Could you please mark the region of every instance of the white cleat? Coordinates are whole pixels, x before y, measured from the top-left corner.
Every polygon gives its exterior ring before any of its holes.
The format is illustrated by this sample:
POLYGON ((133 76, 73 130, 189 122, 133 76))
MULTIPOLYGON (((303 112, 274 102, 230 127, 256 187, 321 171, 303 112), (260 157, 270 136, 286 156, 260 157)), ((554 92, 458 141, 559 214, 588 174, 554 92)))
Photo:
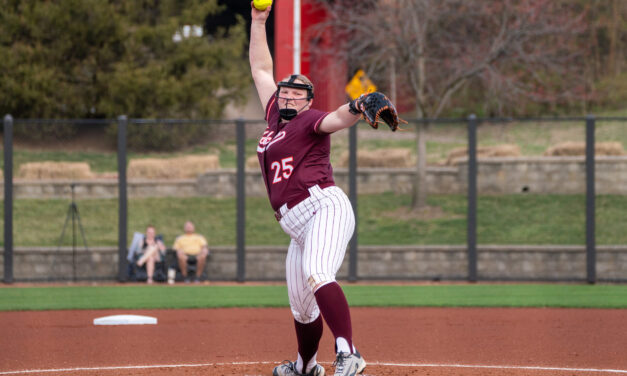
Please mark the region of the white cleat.
POLYGON ((366 363, 360 353, 356 351, 355 353, 351 354, 341 352, 337 354, 336 360, 333 365, 336 367, 335 372, 335 376, 354 376, 363 373, 366 367, 366 363))
POLYGON ((307 373, 301 373, 296 370, 296 362, 284 361, 284 363, 274 368, 273 372, 273 376, 325 376, 325 369, 321 365, 317 364, 313 367, 311 371, 307 373))

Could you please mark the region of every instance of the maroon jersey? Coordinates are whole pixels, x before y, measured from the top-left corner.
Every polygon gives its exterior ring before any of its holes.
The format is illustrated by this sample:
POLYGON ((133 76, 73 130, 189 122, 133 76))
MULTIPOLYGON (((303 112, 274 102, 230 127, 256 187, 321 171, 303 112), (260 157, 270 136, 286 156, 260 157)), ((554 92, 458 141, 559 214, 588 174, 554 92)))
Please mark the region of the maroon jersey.
POLYGON ((318 184, 322 186, 328 186, 334 184, 329 156, 330 152, 330 135, 325 133, 317 133, 321 122, 330 113, 312 109, 300 113, 288 123, 281 123, 276 97, 272 96, 266 108, 266 120, 268 125, 261 138, 257 148, 259 161, 272 208, 276 211, 284 204, 292 205, 308 196, 308 188, 318 184))

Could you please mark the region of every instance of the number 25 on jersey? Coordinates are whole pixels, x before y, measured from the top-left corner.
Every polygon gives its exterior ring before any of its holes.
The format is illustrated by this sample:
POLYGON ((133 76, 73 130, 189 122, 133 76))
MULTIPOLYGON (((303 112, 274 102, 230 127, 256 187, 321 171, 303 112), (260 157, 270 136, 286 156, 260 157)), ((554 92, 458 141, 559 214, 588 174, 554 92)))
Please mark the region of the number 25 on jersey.
POLYGON ((279 183, 284 179, 289 179, 294 169, 292 165, 293 161, 293 157, 291 155, 290 157, 284 158, 279 161, 273 161, 270 167, 274 171, 274 175, 273 184, 279 183))

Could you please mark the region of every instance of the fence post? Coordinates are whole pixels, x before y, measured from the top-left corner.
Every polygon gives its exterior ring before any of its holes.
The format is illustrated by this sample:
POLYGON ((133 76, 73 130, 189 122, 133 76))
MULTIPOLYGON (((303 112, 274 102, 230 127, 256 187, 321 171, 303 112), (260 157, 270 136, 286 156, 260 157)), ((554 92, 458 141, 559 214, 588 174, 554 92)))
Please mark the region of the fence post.
POLYGON ((13 283, 13 186, 12 182, 13 174, 13 119, 11 115, 7 114, 3 120, 4 154, 4 244, 4 283, 8 284, 13 283))
POLYGON ((471 282, 477 282, 477 236, 476 232, 477 224, 477 156, 476 152, 477 146, 477 120, 476 115, 471 114, 468 119, 468 165, 467 220, 467 238, 468 260, 468 280, 471 282))
POLYGON ((245 131, 245 124, 242 118, 236 121, 237 160, 237 200, 236 228, 237 268, 237 282, 245 282, 246 277, 245 264, 245 220, 246 192, 245 187, 246 183, 245 164, 245 142, 246 138, 245 131))
POLYGON ((348 178, 349 188, 349 198, 354 212, 355 220, 355 229, 352 237, 349 243, 349 269, 348 280, 353 282, 357 281, 357 258, 358 238, 357 225, 358 221, 357 217, 358 211, 357 186, 357 181, 356 177, 357 171, 357 125, 356 125, 349 128, 349 174, 348 178))
POLYGON ((596 252, 595 229, 595 117, 589 114, 586 118, 586 254, 587 276, 587 282, 593 285, 596 281, 596 252))
POLYGON ((120 115, 117 120, 118 130, 117 148, 118 166, 119 211, 118 228, 118 256, 119 260, 118 267, 118 281, 123 282, 127 280, 127 193, 127 178, 126 174, 127 170, 127 130, 128 120, 125 115, 120 115))

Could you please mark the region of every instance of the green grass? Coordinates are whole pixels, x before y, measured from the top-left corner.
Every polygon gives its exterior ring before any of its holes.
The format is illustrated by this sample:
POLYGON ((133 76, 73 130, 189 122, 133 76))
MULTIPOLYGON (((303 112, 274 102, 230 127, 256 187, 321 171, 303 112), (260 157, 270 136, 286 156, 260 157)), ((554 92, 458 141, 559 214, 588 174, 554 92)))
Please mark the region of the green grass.
MULTIPOLYGON (((478 129, 478 146, 487 146, 505 144, 514 144, 519 146, 523 156, 539 156, 549 147, 561 142, 585 140, 585 125, 583 121, 565 121, 563 122, 526 122, 482 123, 478 129)), ((115 152, 94 152, 40 151, 15 147, 14 152, 14 169, 17 174, 20 165, 27 162, 44 161, 74 161, 88 162, 93 172, 117 172, 117 156, 115 152)), ((454 149, 467 146, 467 130, 465 122, 456 124, 430 124, 427 133, 427 150, 429 163, 440 163, 446 160, 449 152, 454 149)), ((221 168, 236 168, 236 145, 233 139, 219 141, 204 143, 176 153, 142 153, 129 151, 127 159, 152 157, 164 158, 189 154, 219 154, 221 168)), ((399 137, 362 137, 358 142, 358 148, 368 150, 386 148, 409 148, 415 155, 416 143, 413 138, 403 137, 399 132, 399 137)), ((619 141, 627 148, 627 130, 625 122, 611 121, 598 121, 596 125, 596 142, 619 141)), ((347 150, 348 140, 344 135, 333 136, 331 162, 336 164, 341 153, 347 150)), ((250 130, 245 144, 246 156, 254 155, 259 135, 250 130)), ((625 115, 625 109, 600 115, 616 117, 625 115)), ((406 126, 403 135, 414 135, 414 128, 411 124, 406 126)), ((370 130, 368 126, 362 123, 359 129, 370 130)))
MULTIPOLYGON (((480 196, 478 206, 478 240, 480 244, 584 244, 584 195, 507 195, 503 196, 480 196)), ((399 208, 409 206, 410 196, 387 194, 360 196, 358 211, 358 231, 361 245, 408 244, 466 244, 466 198, 462 195, 429 195, 429 204, 443 209, 445 215, 431 220, 406 219, 398 215, 399 208)), ((235 198, 221 199, 198 197, 183 198, 129 199, 129 236, 135 231, 142 231, 148 223, 154 224, 170 244, 181 231, 182 223, 189 218, 196 222, 198 230, 209 238, 212 245, 235 245, 235 198)), ((584 141, 584 122, 549 123, 545 122, 513 122, 500 124, 481 124, 478 133, 479 145, 511 143, 519 145, 523 155, 541 155, 547 147, 563 141, 584 141)), ((14 215, 15 246, 57 246, 67 210, 68 200, 19 200, 15 201, 14 215)), ((83 225, 89 245, 117 245, 117 200, 78 200, 83 225)), ((288 239, 275 222, 266 198, 249 198, 247 205, 247 243, 251 245, 287 245, 288 239)), ((627 244, 627 234, 622 227, 627 201, 623 196, 597 196, 597 228, 596 239, 598 244, 627 244)), ((16 148, 14 152, 14 173, 18 171, 21 164, 32 161, 50 160, 63 161, 86 161, 95 172, 116 171, 117 157, 114 152, 93 152, 35 151, 16 148)), ((467 131, 464 124, 432 124, 428 131, 428 157, 430 162, 442 162, 452 149, 466 146, 467 131)), ((199 146, 174 154, 142 153, 129 152, 128 158, 163 157, 185 154, 211 153, 220 155, 221 167, 234 168, 236 147, 233 139, 199 146)), ((371 149, 399 147, 415 150, 415 139, 405 137, 371 137, 359 139, 359 149, 371 149)), ((619 141, 627 146, 627 130, 624 122, 604 122, 597 123, 596 141, 619 141)), ((347 147, 347 137, 336 135, 333 139, 332 161, 336 160, 347 147)), ((246 143, 246 155, 254 155, 257 139, 251 133, 246 143)), ((61 242, 69 246, 71 238, 69 231, 61 242)), ((413 133, 413 127, 408 126, 406 132, 413 133)), ((621 112, 607 116, 625 115, 621 112)))
MULTIPOLYGON (((204 286, 130 285, 121 286, 15 287, 0 288, 0 311, 15 310, 109 309, 164 309, 242 307, 288 307, 286 286, 280 285, 246 286, 204 286)), ((627 308, 627 286, 613 285, 524 284, 517 285, 501 284, 473 285, 469 284, 451 285, 358 285, 344 284, 344 290, 350 305, 354 307, 548 307, 571 308, 627 308)))
MULTIPOLYGON (((489 195, 478 198, 478 244, 585 245, 585 195, 515 195, 495 196, 489 195)), ((427 220, 404 217, 402 211, 410 205, 409 195, 383 194, 358 196, 358 229, 360 245, 407 245, 466 244, 466 197, 459 195, 430 195, 428 203, 442 209, 442 216, 427 220)), ((170 245, 181 232, 183 223, 189 219, 196 223, 197 231, 207 237, 211 245, 233 246, 236 242, 236 207, 234 198, 193 197, 189 198, 168 198, 130 199, 128 211, 129 240, 133 231, 143 231, 148 224, 153 224, 170 245)), ((37 199, 19 199, 14 201, 14 246, 57 246, 69 204, 68 200, 37 199)), ((116 199, 77 200, 83 226, 89 246, 117 246, 118 203, 116 199)), ((289 240, 275 220, 266 197, 249 197, 246 203, 246 240, 248 245, 287 245, 289 240)), ((599 195, 596 204, 596 240, 599 245, 627 244, 627 233, 624 229, 624 214, 627 207, 627 197, 618 195, 599 195)), ((69 225, 61 245, 71 245, 71 229, 69 225)))

